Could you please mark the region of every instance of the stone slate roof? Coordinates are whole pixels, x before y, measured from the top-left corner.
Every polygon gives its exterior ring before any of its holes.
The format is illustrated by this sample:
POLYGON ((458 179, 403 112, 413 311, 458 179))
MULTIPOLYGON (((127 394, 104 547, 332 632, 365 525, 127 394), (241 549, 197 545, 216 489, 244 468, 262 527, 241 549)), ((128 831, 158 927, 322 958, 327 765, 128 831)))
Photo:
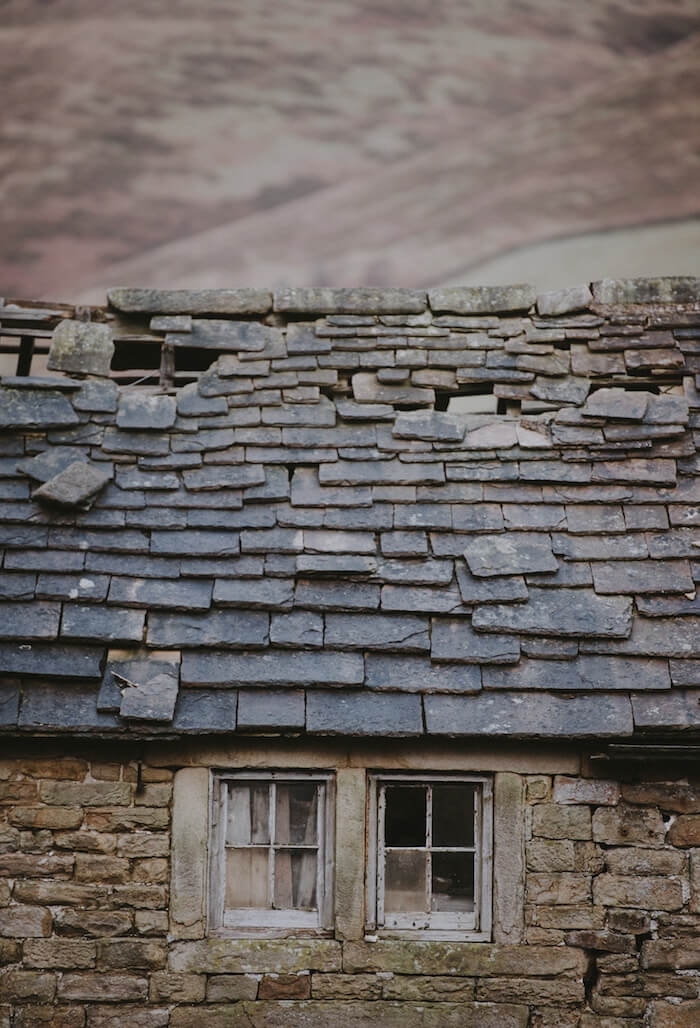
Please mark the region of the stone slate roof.
POLYGON ((0 724, 8 733, 93 733, 131 737, 261 730, 331 735, 624 738, 659 738, 700 729, 700 489, 700 283, 691 279, 605 281, 537 297, 529 287, 410 290, 315 289, 188 291, 113 290, 107 308, 80 309, 7 303, 0 308, 1 336, 50 341, 48 374, 5 376, 0 387, 0 724), (109 364, 124 345, 160 354, 160 379, 118 386, 109 364))

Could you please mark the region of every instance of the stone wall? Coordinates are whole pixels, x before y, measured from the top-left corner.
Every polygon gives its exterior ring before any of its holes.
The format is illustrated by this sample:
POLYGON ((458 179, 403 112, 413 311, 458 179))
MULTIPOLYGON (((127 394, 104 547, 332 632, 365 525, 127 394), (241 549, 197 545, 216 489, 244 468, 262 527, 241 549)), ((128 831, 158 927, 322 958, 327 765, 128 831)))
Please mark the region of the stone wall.
MULTIPOLYGON (((496 905, 500 887, 524 898, 519 943, 476 943, 390 939, 365 940, 361 929, 353 933, 348 908, 337 911, 335 934, 325 938, 171 938, 169 929, 172 782, 179 754, 162 747, 144 760, 115 761, 108 751, 76 756, 41 755, 26 748, 0 760, 0 1028, 146 1026, 221 1028, 228 1026, 325 1025, 511 1028, 681 1028, 699 1023, 700 1004, 700 791, 685 780, 645 782, 626 772, 615 778, 596 777, 586 761, 513 750, 497 758, 508 771, 496 773, 496 905), (523 796, 524 871, 515 885, 503 881, 504 856, 497 849, 517 845, 518 826, 499 823, 499 773, 523 796)), ((353 895, 343 882, 343 904, 362 903, 362 888, 353 895)), ((338 847, 338 875, 347 874, 347 847, 338 847)), ((347 811, 339 811, 337 832, 348 831, 347 811)), ((182 763, 202 765, 202 759, 179 755, 182 763)), ((222 750, 205 758, 228 760, 222 750)), ((338 751, 338 768, 349 759, 338 751)), ((365 869, 354 868, 359 882, 365 869)))

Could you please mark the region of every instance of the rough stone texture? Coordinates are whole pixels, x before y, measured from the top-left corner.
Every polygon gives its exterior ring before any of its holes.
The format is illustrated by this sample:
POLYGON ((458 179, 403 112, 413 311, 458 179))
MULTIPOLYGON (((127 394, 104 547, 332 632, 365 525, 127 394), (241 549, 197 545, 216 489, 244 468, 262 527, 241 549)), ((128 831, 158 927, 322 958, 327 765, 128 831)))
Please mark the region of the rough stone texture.
POLYGON ((49 369, 76 374, 108 377, 114 349, 111 330, 108 324, 65 320, 60 322, 54 331, 47 365, 49 369))
POLYGON ((430 306, 434 313, 476 314, 527 311, 536 300, 536 290, 530 285, 514 285, 505 287, 456 287, 430 290, 428 295, 430 306))
POLYGON ((49 505, 53 504, 64 507, 89 507, 103 488, 109 482, 110 476, 94 465, 84 462, 73 462, 34 491, 32 495, 35 500, 49 505))
POLYGON ((225 314, 233 315, 266 314, 271 308, 272 297, 269 291, 253 289, 169 290, 125 288, 115 288, 108 291, 108 298, 110 305, 118 310, 129 313, 166 314, 170 315, 191 314, 196 315, 225 314))

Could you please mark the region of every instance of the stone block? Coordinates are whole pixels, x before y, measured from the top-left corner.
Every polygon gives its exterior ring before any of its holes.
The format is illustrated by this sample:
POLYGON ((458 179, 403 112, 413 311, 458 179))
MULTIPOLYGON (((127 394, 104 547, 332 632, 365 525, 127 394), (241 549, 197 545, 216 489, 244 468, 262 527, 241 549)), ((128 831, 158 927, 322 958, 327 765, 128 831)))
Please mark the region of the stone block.
POLYGON ((101 323, 62 320, 54 330, 47 365, 48 369, 83 375, 92 375, 109 378, 111 362, 114 352, 111 329, 109 325, 101 323))
MULTIPOLYGON (((40 1005, 30 1004, 19 1006, 16 1010, 13 1024, 15 1028, 40 1028, 44 1025, 48 1028, 84 1028, 85 1022, 85 1012, 82 1007, 73 1009, 57 1007, 53 1005, 40 1005)), ((10 1027, 9 1014, 7 1022, 2 1021, 2 1008, 0 1008, 0 1027, 5 1028, 10 1027)))
POLYGON ((51 973, 43 973, 36 971, 28 971, 11 968, 0 970, 0 996, 4 1000, 17 1003, 33 1003, 49 1002, 53 999, 56 989, 56 976, 51 973))
POLYGON ((259 976, 250 974, 217 974, 209 977, 207 981, 206 999, 208 1003, 218 1003, 242 1000, 254 1000, 257 996, 259 981, 259 976))
POLYGON ((223 974, 262 974, 267 973, 290 974, 307 971, 339 972, 341 968, 341 945, 334 940, 320 939, 208 939, 204 940, 177 942, 171 947, 169 959, 169 971, 216 975, 223 974))
POLYGON ((660 910, 673 911, 680 910, 683 905, 683 893, 681 880, 658 876, 649 877, 603 874, 593 880, 593 904, 604 906, 639 908, 643 910, 660 910))
POLYGON ((258 991, 258 1000, 291 1000, 308 999, 311 995, 311 978, 309 974, 294 975, 290 974, 285 975, 276 974, 272 975, 264 975, 260 981, 258 991))
POLYGON ((542 293, 537 296, 537 313, 542 317, 556 317, 574 312, 588 309, 593 301, 593 295, 587 283, 578 286, 542 293))
POLYGON ((577 778, 562 776, 555 776, 553 798, 556 804, 588 804, 594 806, 616 806, 620 798, 620 786, 616 781, 595 779, 577 778))
POLYGON ((532 871, 543 871, 548 873, 574 871, 576 867, 575 845, 573 841, 566 839, 554 839, 534 838, 527 843, 527 868, 532 871))
POLYGON ((574 873, 551 873, 533 872, 528 875, 526 897, 528 902, 545 905, 573 904, 584 903, 590 900, 591 894, 591 876, 574 873))
POLYGON ((697 301, 700 290, 699 279, 688 276, 650 278, 604 279, 592 283, 593 298, 600 304, 661 304, 665 303, 674 304, 693 303, 697 301))
POLYGON ((59 981, 57 997, 61 1001, 82 1002, 121 1003, 131 1001, 143 1001, 147 998, 148 984, 147 979, 133 975, 115 975, 102 972, 90 974, 64 974, 59 981))
POLYGON ((662 810, 681 814, 700 813, 700 789, 696 786, 680 782, 671 781, 667 782, 622 782, 622 797, 627 803, 658 807, 662 810))
POLYGON ((667 1000, 652 1000, 647 1009, 645 1023, 651 1028, 695 1028, 700 1020, 700 999, 677 1002, 667 1000))
POLYGON ((128 313, 141 313, 171 315, 241 315, 266 314, 271 308, 272 294, 265 290, 246 288, 235 289, 175 290, 124 288, 112 288, 107 295, 109 304, 116 309, 128 313))
POLYGON ((494 977, 478 980, 475 997, 481 1001, 507 1002, 516 1000, 541 1006, 557 1003, 570 1004, 583 1004, 585 997, 583 977, 576 978, 546 979, 530 979, 513 977, 503 978, 494 977))
POLYGON ((141 1006, 128 1005, 115 1007, 92 1005, 88 1011, 88 1028, 123 1028, 124 1024, 128 1024, 129 1028, 165 1028, 169 1023, 169 1011, 167 1007, 141 1006))
POLYGON ((25 942, 23 948, 23 962, 26 967, 44 969, 55 968, 68 970, 94 968, 96 960, 96 943, 91 941, 57 938, 39 940, 31 939, 25 942))
POLYGON ((3 907, 0 919, 0 937, 13 939, 34 938, 43 938, 51 935, 52 918, 51 911, 45 907, 19 903, 11 906, 3 907))
POLYGON ((41 781, 40 786, 40 796, 43 803, 53 806, 81 806, 85 807, 126 806, 132 801, 133 785, 128 782, 97 782, 41 781))
POLYGON ((422 735, 423 725, 420 696, 402 693, 394 694, 369 693, 362 691, 320 689, 307 692, 306 705, 306 728, 309 733, 324 735, 399 736, 397 737, 422 735))
POLYGON ((547 839, 572 840, 590 840, 592 836, 591 813, 588 807, 568 806, 563 806, 553 803, 538 804, 533 807, 533 816, 532 827, 533 835, 547 839))
POLYGON ((429 291, 428 296, 431 309, 436 314, 476 314, 511 313, 528 310, 537 300, 535 287, 523 284, 509 286, 477 287, 464 286, 434 289, 429 291))
POLYGON ((347 289, 323 288, 301 288, 285 287, 274 292, 274 311, 298 314, 401 314, 421 313, 427 308, 425 292, 410 289, 390 288, 377 289, 362 287, 347 289))
POLYGON ((638 808, 620 804, 616 807, 600 808, 595 811, 593 817, 593 839, 608 846, 619 845, 640 845, 652 848, 664 845, 665 831, 663 819, 657 808, 638 808))
POLYGON ((700 846, 700 814, 688 814, 679 816, 673 823, 670 828, 668 834, 668 842, 673 845, 685 848, 700 846))
POLYGON ((166 962, 167 952, 166 943, 154 940, 122 939, 111 939, 97 943, 97 959, 101 969, 148 970, 163 968, 166 962))
POLYGON ((684 871, 686 859, 684 853, 669 849, 646 849, 625 846, 618 849, 608 849, 604 850, 606 869, 614 873, 625 875, 633 874, 646 875, 680 875, 684 871))

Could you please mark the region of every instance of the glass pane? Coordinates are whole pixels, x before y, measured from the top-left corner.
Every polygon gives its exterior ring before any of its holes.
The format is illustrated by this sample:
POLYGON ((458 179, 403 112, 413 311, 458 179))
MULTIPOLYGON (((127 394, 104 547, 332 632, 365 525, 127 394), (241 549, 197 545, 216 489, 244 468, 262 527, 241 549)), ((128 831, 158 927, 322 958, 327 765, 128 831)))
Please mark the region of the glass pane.
POLYGON ((412 912, 416 911, 427 912, 426 894, 426 877, 427 851, 390 851, 385 853, 385 879, 384 906, 385 912, 412 912))
POLYGON ((277 850, 275 854, 275 894, 274 905, 275 909, 317 909, 316 893, 317 853, 313 851, 277 850))
POLYGON ((432 911, 474 911, 474 853, 432 853, 432 911))
POLYGON ((226 851, 226 892, 225 905, 227 909, 248 907, 269 908, 270 904, 268 888, 268 868, 269 852, 268 848, 230 849, 226 851))
POLYGON ((406 786, 387 786, 385 792, 385 846, 426 846, 426 787, 406 786))
POLYGON ((277 786, 275 843, 286 845, 315 845, 317 841, 317 797, 318 787, 314 784, 304 783, 277 786))
POLYGON ((474 845, 474 803, 475 785, 463 783, 456 784, 434 784, 433 789, 432 844, 436 846, 457 847, 470 847, 474 845))
POLYGON ((228 786, 228 818, 226 838, 227 845, 244 846, 257 844, 262 845, 269 843, 269 787, 265 785, 232 785, 228 786))

